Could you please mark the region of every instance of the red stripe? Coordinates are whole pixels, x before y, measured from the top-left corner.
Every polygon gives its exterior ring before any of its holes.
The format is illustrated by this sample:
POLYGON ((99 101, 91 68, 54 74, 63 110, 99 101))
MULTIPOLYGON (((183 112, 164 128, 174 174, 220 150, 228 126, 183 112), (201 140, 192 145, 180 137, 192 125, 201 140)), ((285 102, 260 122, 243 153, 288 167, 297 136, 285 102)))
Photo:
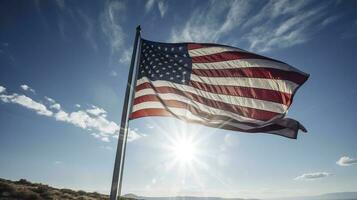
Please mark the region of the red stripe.
POLYGON ((174 116, 171 113, 163 109, 149 108, 151 109, 144 109, 136 111, 131 113, 130 118, 130 119, 134 119, 139 118, 150 116, 174 116))
MULTIPOLYGON (((188 119, 184 117, 179 117, 172 114, 164 109, 157 109, 151 108, 149 109, 144 109, 136 111, 131 114, 130 119, 131 120, 144 117, 153 116, 169 116, 177 118, 190 123, 195 123, 204 125, 210 127, 223 129, 228 130, 244 132, 253 133, 259 133, 259 132, 263 133, 270 132, 276 130, 276 131, 281 130, 287 128, 276 124, 273 124, 262 127, 249 129, 250 130, 242 129, 230 125, 224 124, 217 124, 203 123, 199 121, 188 119)), ((289 136, 282 134, 276 134, 286 137, 296 139, 296 134, 291 136, 289 136)), ((270 133, 273 134, 275 133, 270 133)))
POLYGON ((292 95, 288 93, 281 92, 273 90, 254 88, 249 87, 231 86, 226 86, 212 85, 199 82, 195 81, 190 81, 190 85, 200 90, 201 90, 213 93, 227 95, 244 97, 258 99, 283 104, 289 106, 291 103, 292 95))
MULTIPOLYGON (((212 93, 220 94, 224 95, 237 96, 258 99, 283 104, 289 106, 291 103, 292 94, 280 92, 273 90, 262 89, 256 88, 245 87, 233 86, 225 86, 211 85, 199 82, 194 81, 190 81, 189 85, 200 90, 206 91, 212 93)), ((147 88, 151 88, 147 82, 136 86, 136 91, 147 88)))
POLYGON ((229 51, 225 52, 223 52, 209 55, 192 57, 192 63, 207 63, 216 62, 233 60, 242 59, 262 59, 269 60, 277 62, 283 63, 283 62, 259 55, 247 52, 229 51))
MULTIPOLYGON (((247 125, 253 127, 259 126, 255 123, 238 121, 228 116, 222 115, 214 115, 203 111, 187 103, 175 100, 164 100, 159 97, 155 95, 143 95, 145 96, 141 96, 134 99, 134 105, 147 102, 159 102, 164 106, 176 108, 186 109, 196 116, 203 119, 207 119, 207 121, 212 120, 217 120, 234 122, 234 123, 247 125)), ((171 115, 175 115, 173 112, 171 115)), ((167 111, 171 113, 168 109, 167 111)))
POLYGON ((199 76, 210 77, 237 77, 260 78, 269 79, 282 80, 288 80, 300 85, 304 83, 307 79, 307 77, 299 73, 291 71, 287 71, 278 69, 270 68, 259 67, 256 67, 252 68, 245 68, 223 69, 192 69, 192 73, 199 76))
POLYGON ((211 45, 207 44, 193 43, 188 43, 187 46, 188 50, 192 50, 196 49, 210 47, 214 45, 211 45))
POLYGON ((149 83, 147 82, 140 85, 136 88, 136 91, 138 91, 145 88, 151 88, 157 93, 172 93, 180 95, 193 100, 197 102, 201 103, 210 107, 216 108, 221 110, 230 111, 234 113, 236 113, 242 116, 254 119, 265 121, 269 120, 281 114, 279 113, 251 108, 235 105, 217 101, 212 100, 195 94, 170 87, 155 87, 149 83))

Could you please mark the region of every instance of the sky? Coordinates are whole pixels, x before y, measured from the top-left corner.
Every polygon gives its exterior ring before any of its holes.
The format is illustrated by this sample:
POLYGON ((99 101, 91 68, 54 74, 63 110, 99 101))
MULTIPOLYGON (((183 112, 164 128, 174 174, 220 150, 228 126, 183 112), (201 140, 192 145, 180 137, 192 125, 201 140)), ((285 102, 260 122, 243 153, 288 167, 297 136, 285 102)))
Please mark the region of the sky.
POLYGON ((162 117, 150 117, 130 121, 129 139, 127 147, 123 183, 123 192, 146 196, 171 196, 182 195, 269 198, 285 196, 316 195, 331 192, 357 191, 357 134, 355 129, 357 89, 356 79, 357 25, 356 1, 349 0, 339 1, 202 1, 129 0, 125 1, 50 1, 1 1, 0 8, 0 177, 15 180, 22 178, 51 185, 56 187, 108 193, 110 188, 117 142, 117 137, 136 25, 142 25, 142 38, 165 42, 210 42, 231 45, 283 61, 311 75, 309 80, 299 89, 287 116, 299 120, 308 130, 308 134, 299 134, 297 140, 266 134, 250 134, 216 129, 185 123, 175 119, 162 117))

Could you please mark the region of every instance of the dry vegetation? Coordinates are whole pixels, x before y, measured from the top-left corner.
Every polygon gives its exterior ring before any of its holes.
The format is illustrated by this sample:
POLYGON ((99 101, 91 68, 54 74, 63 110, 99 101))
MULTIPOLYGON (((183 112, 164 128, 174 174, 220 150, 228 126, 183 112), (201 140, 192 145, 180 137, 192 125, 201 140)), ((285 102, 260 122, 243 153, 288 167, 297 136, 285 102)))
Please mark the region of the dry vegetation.
MULTIPOLYGON (((104 200, 109 199, 108 195, 105 195, 94 192, 90 193, 83 191, 76 191, 68 189, 59 189, 51 187, 47 185, 42 184, 32 183, 24 179, 20 179, 19 181, 11 181, 3 179, 0 179, 0 200, 104 200)), ((126 200, 128 198, 122 198, 126 200)))

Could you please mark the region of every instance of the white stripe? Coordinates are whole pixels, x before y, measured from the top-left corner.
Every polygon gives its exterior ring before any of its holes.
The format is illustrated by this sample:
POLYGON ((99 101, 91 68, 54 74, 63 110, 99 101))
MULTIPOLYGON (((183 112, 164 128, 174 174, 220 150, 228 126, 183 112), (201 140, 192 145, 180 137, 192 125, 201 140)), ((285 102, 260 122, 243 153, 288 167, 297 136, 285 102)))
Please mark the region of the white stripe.
POLYGON ((156 87, 170 87, 175 88, 179 90, 191 93, 211 100, 225 103, 250 108, 268 111, 279 113, 285 113, 288 108, 286 105, 274 102, 257 99, 245 97, 236 96, 213 93, 202 90, 200 90, 190 86, 180 84, 176 84, 168 81, 150 81, 145 77, 141 78, 143 79, 138 80, 137 85, 139 85, 146 82, 150 82, 152 84, 156 87))
POLYGON ((222 61, 218 62, 202 63, 192 63, 192 69, 226 69, 243 68, 247 68, 260 67, 278 69, 288 71, 293 71, 299 73, 303 75, 307 75, 307 74, 287 64, 282 63, 274 61, 263 59, 238 59, 236 60, 222 61))
POLYGON ((245 124, 241 124, 228 121, 219 120, 215 119, 216 120, 206 119, 197 116, 186 109, 171 107, 165 107, 159 102, 142 102, 144 103, 137 104, 133 106, 133 112, 134 112, 146 109, 163 109, 168 110, 174 114, 180 117, 184 117, 189 120, 194 120, 203 123, 216 125, 225 124, 233 126, 241 129, 248 130, 254 128, 259 128, 257 127, 253 127, 245 124))
POLYGON ((146 95, 157 95, 160 99, 167 100, 173 100, 182 102, 190 105, 204 112, 209 113, 213 115, 220 115, 229 117, 235 119, 239 121, 253 123, 260 124, 265 123, 264 121, 253 119, 246 117, 244 117, 238 114, 232 112, 219 109, 211 107, 196 101, 194 101, 186 97, 180 95, 169 93, 171 94, 165 94, 157 93, 152 89, 144 89, 135 93, 135 98, 146 95))
POLYGON ((230 51, 245 52, 247 52, 238 48, 230 47, 218 46, 215 46, 211 47, 205 47, 196 49, 188 50, 190 57, 203 56, 208 55, 225 52, 230 51))
POLYGON ((256 78, 238 77, 240 78, 232 77, 207 77, 199 76, 192 74, 191 75, 191 80, 195 81, 212 85, 231 86, 236 86, 265 89, 272 90, 273 90, 290 94, 292 94, 295 89, 299 86, 295 83, 287 80, 282 80, 268 79, 256 78))

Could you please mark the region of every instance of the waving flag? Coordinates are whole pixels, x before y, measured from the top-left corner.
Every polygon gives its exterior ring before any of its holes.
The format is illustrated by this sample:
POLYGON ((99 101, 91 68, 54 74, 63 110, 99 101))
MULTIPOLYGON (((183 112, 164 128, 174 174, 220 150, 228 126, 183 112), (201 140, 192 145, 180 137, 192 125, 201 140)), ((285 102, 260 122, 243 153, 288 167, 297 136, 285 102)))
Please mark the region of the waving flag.
POLYGON ((304 127, 297 121, 284 117, 293 99, 295 92, 308 78, 307 74, 283 62, 242 50, 238 48, 216 44, 180 43, 164 43, 142 40, 133 107, 130 119, 152 116, 171 116, 189 122, 197 123, 212 127, 230 130, 253 133, 260 132, 275 134, 291 138, 296 138, 299 129, 306 131, 304 127))

